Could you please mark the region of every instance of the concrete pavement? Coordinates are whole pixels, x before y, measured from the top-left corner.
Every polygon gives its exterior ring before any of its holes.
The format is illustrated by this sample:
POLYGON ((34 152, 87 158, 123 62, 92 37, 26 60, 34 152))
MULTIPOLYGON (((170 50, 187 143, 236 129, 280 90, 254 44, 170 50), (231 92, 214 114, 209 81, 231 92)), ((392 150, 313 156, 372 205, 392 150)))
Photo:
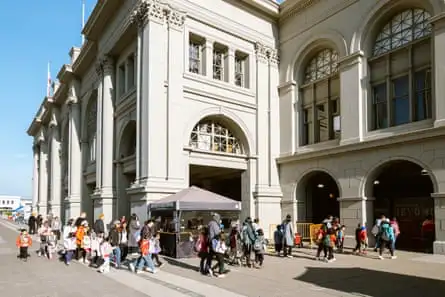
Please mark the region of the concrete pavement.
MULTIPOLYGON (((390 296, 417 297, 442 297, 445 291, 445 257, 410 253, 398 253, 398 260, 377 260, 375 253, 366 258, 350 255, 337 255, 337 261, 331 264, 313 261, 314 251, 302 249, 295 252, 293 259, 271 257, 266 257, 265 267, 261 269, 233 268, 226 278, 219 279, 202 276, 197 272, 198 259, 187 259, 179 261, 166 258, 167 265, 156 275, 149 274, 135 275, 125 271, 112 270, 108 275, 102 275, 80 264, 64 268, 63 264, 34 257, 29 263, 16 262, 14 246, 10 244, 17 234, 1 226, 4 222, 0 220, 0 236, 4 243, 0 239, 0 260, 8 265, 0 268, 0 292, 5 288, 8 281, 21 280, 18 285, 12 285, 11 292, 18 296, 95 296, 100 297, 123 296, 181 297, 188 296, 199 297, 204 296, 239 297, 243 296, 260 297, 285 297, 289 296, 322 297, 332 296, 345 297, 359 296, 386 297, 390 296), (38 288, 34 295, 26 294, 27 288, 38 288), (59 295, 50 295, 51 288, 59 295), (14 268, 10 271, 12 264, 22 269, 14 268), (79 295, 80 290, 85 295, 79 295), (104 293, 99 289, 104 288, 104 293)), ((8 225, 14 229, 15 225, 8 225)))

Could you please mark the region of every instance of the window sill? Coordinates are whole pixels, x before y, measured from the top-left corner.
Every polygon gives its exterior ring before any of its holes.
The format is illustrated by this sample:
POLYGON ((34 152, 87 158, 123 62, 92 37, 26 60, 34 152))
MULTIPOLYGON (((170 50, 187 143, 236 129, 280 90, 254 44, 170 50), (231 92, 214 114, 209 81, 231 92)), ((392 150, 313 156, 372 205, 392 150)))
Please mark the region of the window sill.
POLYGON ((433 119, 423 120, 418 122, 414 122, 382 129, 370 131, 367 132, 364 137, 364 140, 372 140, 390 137, 395 135, 408 133, 413 131, 425 129, 433 127, 434 123, 433 119))
POLYGON ((206 84, 211 86, 220 88, 225 89, 229 91, 236 92, 247 96, 254 97, 255 93, 250 90, 252 89, 236 86, 238 85, 233 84, 223 81, 212 79, 200 74, 191 73, 189 72, 185 72, 183 76, 186 79, 192 80, 198 82, 206 84))
POLYGON ((330 140, 313 144, 305 145, 297 148, 297 149, 296 153, 299 154, 323 150, 334 147, 338 146, 340 142, 340 139, 332 139, 334 140, 330 140))

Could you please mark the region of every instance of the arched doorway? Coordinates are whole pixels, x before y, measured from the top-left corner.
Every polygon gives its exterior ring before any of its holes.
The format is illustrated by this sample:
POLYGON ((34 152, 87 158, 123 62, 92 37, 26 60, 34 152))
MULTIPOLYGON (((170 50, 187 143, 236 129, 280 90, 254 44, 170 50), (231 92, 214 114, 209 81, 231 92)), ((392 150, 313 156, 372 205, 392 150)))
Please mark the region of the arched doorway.
POLYGON ((136 139, 137 135, 136 128, 136 121, 130 120, 126 125, 122 133, 119 148, 119 160, 117 170, 118 195, 117 212, 118 216, 120 217, 125 215, 128 218, 130 214, 130 204, 129 195, 127 194, 127 190, 135 180, 136 176, 136 139))
POLYGON ((296 195, 297 200, 304 200, 305 210, 304 208, 303 214, 300 210, 298 217, 298 221, 304 222, 321 223, 327 216, 331 215, 335 217, 340 217, 340 208, 338 200, 340 192, 337 183, 331 175, 323 171, 313 171, 303 177, 298 186, 296 195))
MULTIPOLYGON (((249 149, 246 137, 238 125, 228 118, 223 116, 210 116, 204 118, 197 123, 189 133, 188 148, 189 152, 189 186, 196 186, 238 201, 242 202, 242 216, 246 216, 250 211, 250 175, 248 167, 248 155, 249 149)), ((223 216, 223 224, 227 225, 229 218, 223 216)))
POLYGON ((377 169, 372 178, 368 181, 369 187, 372 191, 369 196, 375 198, 374 205, 374 217, 377 218, 383 215, 391 218, 396 217, 399 223, 401 233, 397 240, 397 249, 416 251, 424 251, 426 247, 422 240, 421 227, 423 222, 428 215, 434 216, 434 199, 430 196, 434 191, 434 186, 429 172, 417 164, 406 160, 396 160, 384 164, 377 169))

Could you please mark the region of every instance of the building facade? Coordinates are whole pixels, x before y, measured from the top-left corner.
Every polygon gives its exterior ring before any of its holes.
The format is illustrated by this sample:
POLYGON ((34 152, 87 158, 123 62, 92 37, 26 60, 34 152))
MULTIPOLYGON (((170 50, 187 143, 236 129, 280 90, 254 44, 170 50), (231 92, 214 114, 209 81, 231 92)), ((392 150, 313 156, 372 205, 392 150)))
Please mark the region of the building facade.
POLYGON ((21 201, 22 201, 20 196, 16 196, 0 195, 0 209, 7 210, 15 210, 21 206, 22 205, 21 201))
POLYGON ((319 222, 329 214, 339 216, 347 228, 348 239, 352 239, 357 224, 366 224, 369 228, 380 214, 397 217, 402 230, 400 245, 417 250, 425 248, 421 233, 421 222, 429 215, 434 216, 436 232, 434 252, 445 254, 445 171, 443 142, 445 131, 444 71, 440 65, 445 64, 445 4, 439 0, 412 1, 408 0, 343 0, 339 1, 313 0, 286 1, 278 6, 273 0, 157 1, 99 1, 83 30, 86 40, 82 47, 71 49, 71 62, 61 68, 53 94, 44 100, 28 132, 34 139, 34 203, 40 213, 60 213, 66 217, 76 216, 82 209, 94 217, 103 212, 108 218, 135 213, 146 218, 146 204, 191 185, 196 185, 242 201, 243 216, 259 217, 265 229, 290 213, 297 222, 319 222))

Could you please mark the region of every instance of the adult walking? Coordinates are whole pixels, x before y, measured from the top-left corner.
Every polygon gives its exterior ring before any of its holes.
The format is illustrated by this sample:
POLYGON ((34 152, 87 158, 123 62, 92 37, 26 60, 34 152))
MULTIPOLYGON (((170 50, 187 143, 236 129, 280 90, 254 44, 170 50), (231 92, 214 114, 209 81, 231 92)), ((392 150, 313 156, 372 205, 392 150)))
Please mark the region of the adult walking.
POLYGON ((285 221, 283 223, 284 237, 283 241, 284 257, 292 258, 292 248, 294 244, 294 233, 292 225, 292 219, 289 213, 286 217, 285 221))
POLYGON ((105 231, 106 231, 105 227, 104 218, 104 214, 100 214, 97 220, 95 221, 94 226, 94 231, 98 237, 102 238, 105 237, 105 231))
POLYGON ((60 217, 55 216, 53 220, 51 222, 51 228, 55 235, 56 235, 57 241, 60 241, 61 237, 61 228, 62 228, 60 219, 58 218, 60 217))
POLYGON ((208 224, 208 241, 209 251, 206 263, 206 266, 210 274, 212 274, 212 270, 211 269, 212 265, 212 261, 216 254, 212 244, 213 239, 218 239, 221 232, 221 219, 219 214, 215 213, 214 213, 212 217, 212 219, 208 224))
POLYGON ((34 235, 36 233, 36 229, 37 221, 34 211, 29 218, 28 220, 29 232, 30 235, 34 235))
POLYGON ((256 235, 251 217, 247 217, 243 224, 243 226, 241 234, 243 244, 243 248, 244 256, 246 260, 246 263, 247 267, 253 267, 251 263, 251 257, 253 244, 254 244, 256 239, 256 235))
POLYGON ((140 233, 141 229, 141 225, 138 217, 136 214, 132 214, 130 219, 129 228, 128 249, 128 254, 137 254, 139 249, 140 233))

